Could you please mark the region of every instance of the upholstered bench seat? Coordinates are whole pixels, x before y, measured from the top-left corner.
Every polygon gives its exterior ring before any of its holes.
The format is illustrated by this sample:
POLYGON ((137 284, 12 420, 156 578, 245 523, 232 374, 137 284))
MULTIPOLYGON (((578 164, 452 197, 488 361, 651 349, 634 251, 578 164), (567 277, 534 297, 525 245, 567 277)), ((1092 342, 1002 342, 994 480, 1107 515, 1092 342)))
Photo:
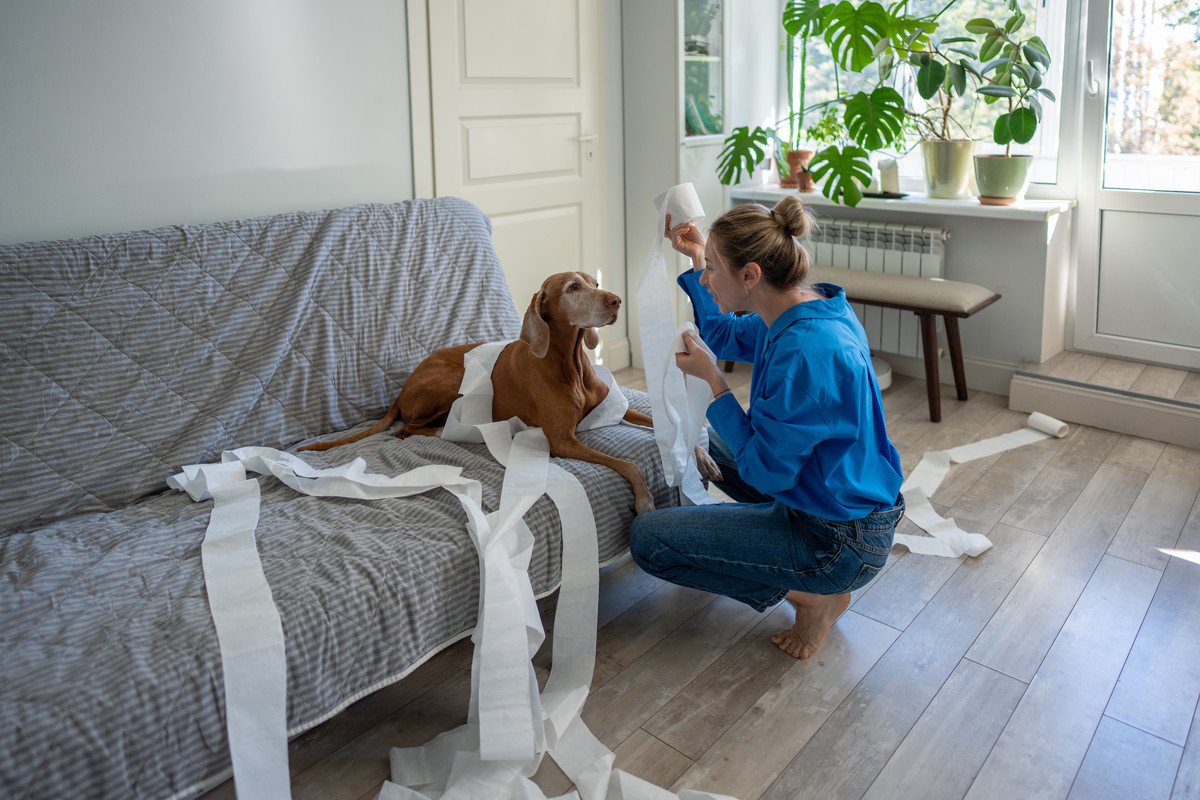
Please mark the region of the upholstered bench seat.
POLYGON ((999 299, 1001 295, 989 289, 965 282, 828 267, 813 267, 808 278, 813 282, 833 283, 844 287, 848 299, 853 302, 914 312, 920 320, 930 419, 939 423, 941 416, 935 317, 941 315, 944 320, 958 400, 964 401, 968 398, 958 324, 958 319, 969 317, 999 299))

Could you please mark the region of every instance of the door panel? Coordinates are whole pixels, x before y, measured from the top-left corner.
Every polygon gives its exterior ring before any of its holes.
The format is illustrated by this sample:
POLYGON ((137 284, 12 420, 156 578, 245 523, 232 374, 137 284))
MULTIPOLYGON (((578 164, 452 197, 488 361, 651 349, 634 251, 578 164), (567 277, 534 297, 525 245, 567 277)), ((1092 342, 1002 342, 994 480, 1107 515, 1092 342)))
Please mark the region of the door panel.
POLYGON ((1157 341, 1192 348, 1200 348, 1200 269, 1179 269, 1182 254, 1200 253, 1200 227, 1195 218, 1186 216, 1105 210, 1102 215, 1101 225, 1098 333, 1153 342, 1157 341))
POLYGON ((519 311, 523 311, 533 293, 537 291, 546 275, 569 269, 582 261, 581 243, 584 224, 582 210, 578 203, 559 207, 492 215, 493 237, 497 253, 505 253, 510 262, 522 264, 523 269, 509 274, 509 285, 519 311))
POLYGON ((466 158, 464 173, 468 184, 499 179, 523 180, 556 176, 580 177, 579 115, 557 115, 543 117, 521 118, 495 117, 463 120, 466 158))
POLYGON ((1196 16, 1189 14, 1190 4, 1160 0, 1086 0, 1088 15, 1084 60, 1083 136, 1078 207, 1080 226, 1075 345, 1078 349, 1196 369, 1200 364, 1200 279, 1195 254, 1200 244, 1200 65, 1195 61, 1195 40, 1200 34, 1196 16))
POLYGON ((548 274, 566 270, 598 271, 604 225, 596 134, 600 101, 597 37, 600 31, 597 0, 430 0, 428 11, 435 196, 460 196, 478 205, 493 221, 495 247, 519 311, 548 274))
POLYGON ((463 6, 465 53, 464 79, 494 79, 526 82, 543 81, 563 81, 576 82, 580 48, 577 3, 560 0, 465 0, 463 6))

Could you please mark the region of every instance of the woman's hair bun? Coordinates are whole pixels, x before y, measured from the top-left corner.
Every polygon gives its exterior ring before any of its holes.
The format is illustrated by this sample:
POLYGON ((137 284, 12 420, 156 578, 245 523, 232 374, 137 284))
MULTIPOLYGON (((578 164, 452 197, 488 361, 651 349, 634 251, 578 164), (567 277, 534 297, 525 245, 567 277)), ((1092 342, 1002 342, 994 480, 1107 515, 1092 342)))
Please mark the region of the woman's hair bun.
POLYGON ((772 210, 771 215, 786 235, 794 237, 803 237, 808 234, 810 227, 810 217, 806 211, 803 203, 798 197, 791 195, 778 202, 772 210))

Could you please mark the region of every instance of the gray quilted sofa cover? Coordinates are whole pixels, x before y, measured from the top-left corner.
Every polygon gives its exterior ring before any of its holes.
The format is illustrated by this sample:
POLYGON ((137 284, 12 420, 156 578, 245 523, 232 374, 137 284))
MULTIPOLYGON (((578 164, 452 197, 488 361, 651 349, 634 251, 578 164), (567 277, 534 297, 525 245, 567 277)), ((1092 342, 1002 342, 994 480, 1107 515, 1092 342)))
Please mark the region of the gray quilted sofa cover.
MULTIPOLYGON (((514 338, 521 325, 492 247, 490 223, 473 205, 442 198, 0 248, 0 652, 0 798, 162 798, 193 796, 229 774, 219 653, 202 577, 199 552, 211 506, 165 490, 165 478, 186 464, 218 460, 221 450, 250 445, 287 447, 380 418, 414 367, 431 351, 451 344, 514 338)), ((412 670, 424 657, 473 628, 479 569, 460 505, 446 492, 375 502, 305 497, 265 477, 258 544, 286 637, 290 731, 294 735, 412 670)), ((484 485, 484 507, 496 507, 503 472, 482 447, 383 434, 306 459, 328 467, 362 455, 372 471, 391 474, 429 463, 458 465, 484 485)), ((612 471, 584 462, 561 461, 584 482, 597 518, 602 560, 625 549, 633 499, 627 484, 612 471)), ((633 459, 645 470, 659 506, 673 504, 650 433, 623 425, 580 436, 599 450, 633 459)), ((550 592, 559 580, 560 529, 545 497, 526 515, 538 540, 529 572, 538 594, 550 592)), ((649 410, 644 394, 626 391, 633 407, 649 410)))

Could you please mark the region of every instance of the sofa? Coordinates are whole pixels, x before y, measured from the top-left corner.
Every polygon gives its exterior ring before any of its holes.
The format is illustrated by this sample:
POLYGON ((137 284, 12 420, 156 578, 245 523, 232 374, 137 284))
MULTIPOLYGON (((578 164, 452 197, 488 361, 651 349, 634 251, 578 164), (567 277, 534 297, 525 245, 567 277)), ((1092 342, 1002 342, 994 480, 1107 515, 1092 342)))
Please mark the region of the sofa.
MULTIPOLYGON (((462 343, 516 338, 521 324, 492 245, 489 219, 465 200, 442 198, 0 247, 0 595, 0 796, 7 798, 192 798, 230 775, 220 657, 201 572, 200 549, 211 506, 166 488, 165 480, 183 465, 218 461, 222 451, 248 445, 289 448, 379 419, 418 363, 436 348, 462 343)), ((287 652, 289 736, 298 734, 411 671, 440 649, 470 633, 476 617, 478 562, 459 503, 446 491, 375 502, 302 496, 274 480, 262 479, 262 511, 256 534, 262 563, 282 620, 287 652)), ((372 472, 393 474, 426 464, 453 464, 483 484, 485 510, 495 510, 503 472, 482 446, 384 434, 303 458, 321 468, 362 456, 372 472)), ((627 548, 633 501, 629 485, 606 467, 556 459, 583 482, 596 516, 601 561, 614 559, 627 548)), ((664 481, 653 435, 644 429, 618 426, 582 433, 586 444, 640 464, 660 507, 677 502, 664 481)), ((544 496, 526 516, 537 540, 529 574, 538 596, 551 593, 559 580, 560 530, 552 504, 544 496)), ((632 407, 649 411, 646 395, 624 389, 632 407)))

